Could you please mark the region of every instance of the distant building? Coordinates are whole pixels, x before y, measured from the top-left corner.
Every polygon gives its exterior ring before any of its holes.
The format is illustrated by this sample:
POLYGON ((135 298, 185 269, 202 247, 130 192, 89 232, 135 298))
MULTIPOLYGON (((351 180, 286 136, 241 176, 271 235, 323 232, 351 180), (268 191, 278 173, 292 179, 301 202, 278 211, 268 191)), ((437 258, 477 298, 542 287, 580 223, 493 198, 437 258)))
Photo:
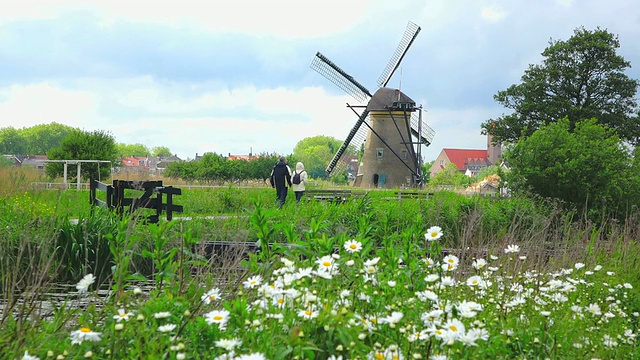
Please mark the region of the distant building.
POLYGON ((122 157, 121 164, 120 173, 139 174, 160 175, 166 168, 168 164, 181 160, 175 154, 167 157, 136 156, 122 157))
POLYGON ((468 176, 475 176, 482 168, 493 165, 499 165, 501 156, 501 148, 500 144, 492 145, 492 138, 489 134, 487 137, 487 149, 464 149, 444 148, 437 157, 430 169, 430 176, 433 177, 446 168, 449 163, 454 163, 459 171, 468 176))

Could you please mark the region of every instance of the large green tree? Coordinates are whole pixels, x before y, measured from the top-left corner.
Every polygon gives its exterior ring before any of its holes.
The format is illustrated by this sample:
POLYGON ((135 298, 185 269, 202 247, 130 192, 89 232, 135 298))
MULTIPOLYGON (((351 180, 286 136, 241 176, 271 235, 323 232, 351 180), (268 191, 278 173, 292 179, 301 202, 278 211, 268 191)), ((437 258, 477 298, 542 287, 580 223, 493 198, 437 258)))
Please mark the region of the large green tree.
MULTIPOLYGON (((59 148, 54 148, 48 151, 47 155, 50 160, 96 160, 111 161, 111 163, 83 163, 81 166, 81 176, 83 179, 100 178, 107 178, 110 174, 111 168, 119 165, 117 149, 115 141, 113 137, 110 133, 103 131, 94 131, 90 132, 76 129, 64 139, 59 148)), ((59 163, 48 163, 46 170, 47 174, 51 177, 58 177, 63 176, 63 164, 59 163)), ((70 176, 74 177, 76 173, 74 170, 70 176)))
POLYGON ((72 127, 54 122, 47 124, 41 124, 27 128, 17 129, 10 127, 0 129, 0 152, 4 154, 37 155, 46 154, 51 148, 59 147, 63 139, 67 137, 72 132, 77 129, 72 127))
POLYGON ((626 76, 624 71, 632 65, 616 52, 620 45, 617 36, 598 28, 592 31, 579 27, 568 41, 552 41, 542 54, 544 59, 541 65, 530 65, 521 78, 522 82, 494 95, 494 99, 512 112, 495 119, 489 119, 481 125, 484 134, 488 133, 492 135, 495 142, 515 142, 524 136, 529 136, 542 126, 567 118, 570 132, 574 129, 576 123, 581 120, 595 118, 598 123, 614 129, 621 138, 634 144, 640 144, 640 124, 638 120, 638 106, 635 98, 639 82, 626 76))
POLYGON ((117 152, 120 157, 141 156, 147 156, 151 155, 151 152, 147 146, 143 144, 139 143, 133 144, 117 143, 116 146, 117 152))
POLYGON ((572 131, 570 121, 565 118, 557 122, 544 125, 533 134, 520 140, 503 154, 511 169, 506 178, 509 187, 516 192, 535 194, 547 198, 558 199, 579 209, 589 208, 604 209, 621 214, 631 205, 640 203, 639 192, 640 184, 630 151, 625 146, 615 131, 597 123, 596 118, 575 123, 572 131))
POLYGON ((327 175, 325 170, 334 155, 342 144, 342 141, 329 136, 316 136, 301 139, 294 148, 292 157, 296 161, 300 161, 304 163, 305 169, 310 176, 316 178, 326 178, 327 175))

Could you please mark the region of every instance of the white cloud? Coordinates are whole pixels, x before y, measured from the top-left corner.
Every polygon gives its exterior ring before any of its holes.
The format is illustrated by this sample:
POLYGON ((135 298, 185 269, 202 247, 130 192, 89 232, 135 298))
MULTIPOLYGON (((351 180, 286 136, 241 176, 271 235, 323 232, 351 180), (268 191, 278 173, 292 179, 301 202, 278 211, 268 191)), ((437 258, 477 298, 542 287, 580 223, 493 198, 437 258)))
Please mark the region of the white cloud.
POLYGON ((214 32, 223 33, 229 32, 258 34, 262 36, 273 35, 296 38, 322 36, 339 33, 353 26, 366 14, 361 10, 369 5, 370 0, 352 0, 348 1, 332 0, 272 0, 268 1, 258 0, 183 0, 179 1, 135 0, 23 0, 4 7, 0 19, 8 20, 27 19, 51 19, 74 11, 89 11, 98 16, 100 24, 105 27, 117 25, 119 21, 129 21, 161 24, 165 26, 194 26, 207 28, 214 32))
POLYGON ((507 16, 507 12, 503 8, 498 5, 493 5, 491 6, 483 7, 480 12, 481 18, 490 22, 498 22, 502 20, 507 16))
POLYGON ((19 128, 32 126, 42 123, 59 122, 75 127, 84 128, 88 120, 94 118, 97 114, 98 102, 95 95, 87 91, 77 90, 66 90, 45 82, 36 84, 22 85, 15 85, 0 89, 0 128, 11 126, 19 128))

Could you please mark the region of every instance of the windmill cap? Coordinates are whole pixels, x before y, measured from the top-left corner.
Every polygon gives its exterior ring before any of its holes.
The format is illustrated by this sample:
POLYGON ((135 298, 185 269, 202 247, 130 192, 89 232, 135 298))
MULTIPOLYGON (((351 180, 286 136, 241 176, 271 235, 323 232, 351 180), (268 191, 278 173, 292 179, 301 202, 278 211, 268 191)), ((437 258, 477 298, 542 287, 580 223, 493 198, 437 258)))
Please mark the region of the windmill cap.
POLYGON ((369 111, 388 111, 389 109, 406 110, 410 110, 415 107, 415 101, 403 93, 398 89, 384 87, 377 90, 369 102, 366 109, 369 111))

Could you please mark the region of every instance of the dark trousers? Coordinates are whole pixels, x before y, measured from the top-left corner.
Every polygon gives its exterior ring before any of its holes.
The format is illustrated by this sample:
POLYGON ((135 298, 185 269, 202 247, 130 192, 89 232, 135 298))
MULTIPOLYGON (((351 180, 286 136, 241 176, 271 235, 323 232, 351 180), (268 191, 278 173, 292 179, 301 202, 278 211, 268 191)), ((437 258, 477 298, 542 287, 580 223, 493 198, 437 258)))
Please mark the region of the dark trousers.
POLYGON ((276 187, 278 208, 285 204, 287 195, 288 195, 288 188, 284 186, 282 187, 276 187))
POLYGON ((296 203, 299 203, 304 193, 304 191, 295 191, 295 195, 296 203))

